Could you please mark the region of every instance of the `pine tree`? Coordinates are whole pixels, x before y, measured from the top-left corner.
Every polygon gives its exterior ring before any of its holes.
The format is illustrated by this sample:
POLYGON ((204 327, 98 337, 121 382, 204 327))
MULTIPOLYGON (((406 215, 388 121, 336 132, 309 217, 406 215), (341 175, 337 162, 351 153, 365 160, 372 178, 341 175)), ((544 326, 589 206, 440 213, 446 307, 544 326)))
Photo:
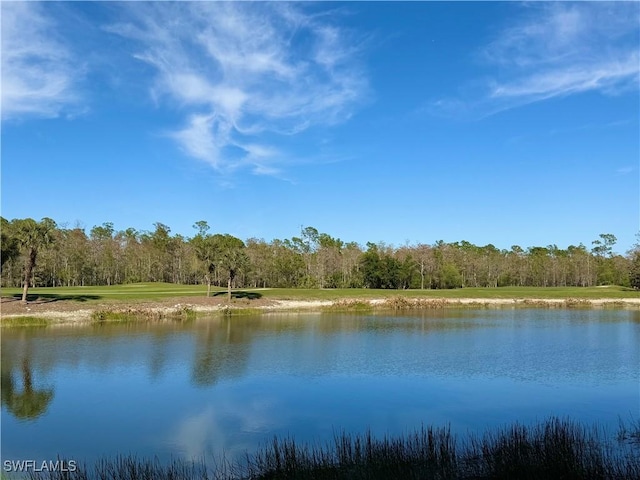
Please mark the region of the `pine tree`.
POLYGON ((630 272, 630 286, 636 289, 640 289, 640 250, 636 250, 633 255, 632 258, 630 272))

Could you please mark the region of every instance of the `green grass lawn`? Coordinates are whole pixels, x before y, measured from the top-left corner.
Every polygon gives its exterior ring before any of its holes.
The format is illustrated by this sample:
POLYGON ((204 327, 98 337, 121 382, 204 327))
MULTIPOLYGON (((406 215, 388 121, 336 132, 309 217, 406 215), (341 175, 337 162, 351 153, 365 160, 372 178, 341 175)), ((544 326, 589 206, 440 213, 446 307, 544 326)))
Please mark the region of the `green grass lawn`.
MULTIPOLYGON (((614 286, 608 287, 512 287, 490 288, 465 288, 449 290, 388 290, 366 289, 297 289, 287 288, 234 290, 234 296, 271 299, 308 300, 336 300, 344 298, 356 298, 367 299, 399 296, 425 298, 475 298, 479 299, 500 298, 539 298, 543 299, 566 298, 592 299, 597 298, 640 298, 640 292, 629 288, 614 286)), ((82 303, 133 301, 150 301, 191 296, 206 296, 206 285, 181 285, 162 283, 140 283, 134 284, 111 286, 35 288, 29 290, 29 300, 70 300, 82 303)), ((21 290, 17 288, 3 288, 2 296, 20 296, 21 290)), ((212 288, 212 295, 220 295, 226 290, 219 288, 212 288)))
MULTIPOLYGON (((177 297, 206 295, 206 286, 192 285, 181 285, 165 283, 138 283, 134 284, 107 286, 69 287, 37 288, 29 289, 29 299, 74 300, 80 302, 86 302, 112 300, 156 300, 177 297)), ((18 288, 2 288, 2 296, 21 296, 22 290, 18 288)))
POLYGON ((321 299, 360 298, 364 299, 381 298, 398 296, 424 298, 476 298, 480 299, 495 298, 640 298, 640 292, 624 287, 613 286, 604 288, 596 287, 585 288, 575 287, 513 287, 491 288, 465 288, 446 290, 418 290, 346 289, 274 289, 261 291, 265 298, 284 299, 321 299))

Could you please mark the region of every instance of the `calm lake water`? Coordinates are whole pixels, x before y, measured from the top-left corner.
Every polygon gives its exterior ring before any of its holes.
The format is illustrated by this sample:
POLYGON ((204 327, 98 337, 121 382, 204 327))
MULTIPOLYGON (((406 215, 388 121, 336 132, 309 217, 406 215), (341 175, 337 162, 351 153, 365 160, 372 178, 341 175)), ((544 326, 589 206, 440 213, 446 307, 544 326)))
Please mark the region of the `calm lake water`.
POLYGON ((456 432, 479 431, 514 421, 531 422, 556 415, 617 428, 618 418, 640 417, 640 312, 625 310, 448 310, 396 315, 273 314, 256 317, 210 318, 184 323, 2 329, 2 459, 50 460, 60 456, 90 463, 99 457, 130 453, 161 458, 235 457, 266 443, 276 434, 322 444, 342 430, 355 433, 370 429, 375 435, 399 434, 419 428, 421 424, 448 425, 456 432))

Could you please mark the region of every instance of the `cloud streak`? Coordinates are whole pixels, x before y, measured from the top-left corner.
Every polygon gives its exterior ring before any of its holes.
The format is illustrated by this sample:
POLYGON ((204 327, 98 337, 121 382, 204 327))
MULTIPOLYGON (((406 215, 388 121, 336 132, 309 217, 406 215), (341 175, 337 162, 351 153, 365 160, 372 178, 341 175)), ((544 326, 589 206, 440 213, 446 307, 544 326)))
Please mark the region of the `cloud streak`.
POLYGON ((172 106, 185 114, 183 125, 168 134, 187 155, 203 161, 225 173, 246 166, 258 175, 275 172, 283 152, 273 146, 273 136, 292 135, 316 125, 331 125, 347 120, 366 95, 368 85, 358 59, 360 51, 357 41, 346 31, 330 23, 331 15, 320 16, 307 13, 302 7, 287 3, 201 2, 167 3, 126 5, 125 21, 106 27, 108 31, 136 41, 139 49, 133 55, 153 68, 156 76, 149 90, 159 104, 172 106))
POLYGON ((434 111, 456 115, 484 116, 536 102, 591 91, 612 95, 638 88, 640 77, 640 6, 634 2, 573 3, 553 2, 530 6, 526 16, 504 30, 478 53, 478 61, 490 70, 489 76, 480 81, 482 87, 474 89, 474 94, 461 97, 441 99, 433 103, 434 111))
POLYGON ((616 172, 619 175, 627 175, 635 171, 637 169, 631 166, 626 166, 628 167, 622 167, 617 169, 616 172))
POLYGON ((80 76, 69 49, 57 36, 55 23, 46 15, 43 5, 33 2, 2 2, 0 7, 2 12, 2 120, 17 120, 29 117, 57 117, 68 107, 77 103, 79 99, 75 91, 75 79, 80 76))

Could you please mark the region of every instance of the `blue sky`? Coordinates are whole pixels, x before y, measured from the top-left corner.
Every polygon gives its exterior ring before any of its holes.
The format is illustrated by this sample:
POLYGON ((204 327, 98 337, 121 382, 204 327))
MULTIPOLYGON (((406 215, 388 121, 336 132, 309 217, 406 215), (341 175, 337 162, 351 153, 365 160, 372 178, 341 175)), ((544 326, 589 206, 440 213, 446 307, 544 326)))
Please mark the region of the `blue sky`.
POLYGON ((630 248, 640 227, 640 88, 640 3, 476 2, 226 3, 2 2, 2 214, 5 218, 50 217, 69 228, 113 222, 116 229, 152 230, 154 221, 169 225, 173 232, 192 237, 196 220, 207 220, 214 231, 269 240, 297 236, 303 224, 348 241, 400 244, 463 241, 500 247, 590 244, 601 233, 614 233, 620 254, 630 248))

